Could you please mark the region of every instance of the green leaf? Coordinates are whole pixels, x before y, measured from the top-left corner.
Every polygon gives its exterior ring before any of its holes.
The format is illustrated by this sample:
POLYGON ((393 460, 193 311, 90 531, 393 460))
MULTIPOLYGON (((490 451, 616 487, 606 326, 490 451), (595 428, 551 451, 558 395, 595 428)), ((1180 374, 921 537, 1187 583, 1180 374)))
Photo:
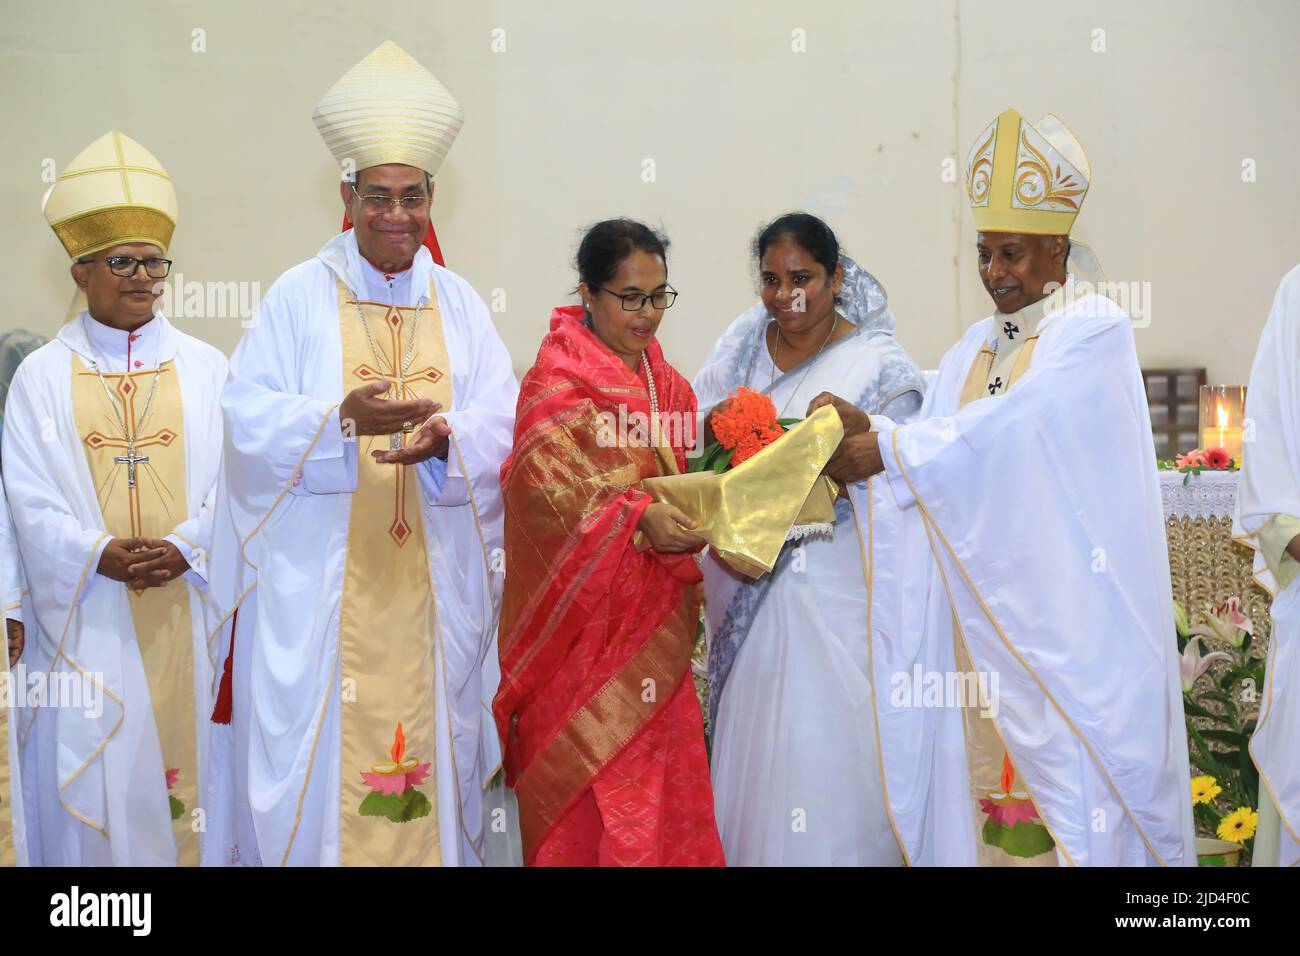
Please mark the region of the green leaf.
POLYGON ((421 791, 413 788, 401 794, 382 795, 376 792, 369 793, 362 802, 358 811, 362 816, 382 816, 396 823, 402 823, 428 815, 432 808, 430 801, 421 791))
POLYGON ((1209 689, 1201 692, 1200 697, 1219 701, 1235 712, 1236 703, 1230 695, 1222 690, 1209 689))
POLYGON ((1234 731, 1206 729, 1200 732, 1205 739, 1234 745, 1239 748, 1245 746, 1247 741, 1247 735, 1234 731))
POLYGON ((1205 709, 1185 695, 1183 704, 1185 713, 1188 716, 1221 720, 1221 716, 1205 709))
POLYGON ((982 832, 982 838, 986 844, 999 847, 1011 856, 1026 858, 1034 857, 1051 850, 1055 845, 1051 836, 1044 825, 1032 822, 1020 822, 1008 828, 991 818, 985 822, 982 832))
POLYGON ((721 453, 725 451, 719 442, 715 441, 698 457, 689 461, 687 473, 695 473, 715 470, 714 463, 721 453))
POLYGON ((176 820, 180 818, 185 812, 185 805, 178 799, 170 794, 168 796, 169 800, 171 819, 176 820))
POLYGON ((1189 752, 1189 759, 1197 768, 1217 778, 1223 775, 1223 770, 1211 759, 1205 758, 1201 754, 1194 752, 1189 752))
POLYGON ((1218 763, 1200 731, 1189 722, 1187 726, 1188 733, 1196 743, 1199 753, 1192 756, 1193 762, 1209 772, 1219 780, 1221 785, 1228 774, 1218 763))

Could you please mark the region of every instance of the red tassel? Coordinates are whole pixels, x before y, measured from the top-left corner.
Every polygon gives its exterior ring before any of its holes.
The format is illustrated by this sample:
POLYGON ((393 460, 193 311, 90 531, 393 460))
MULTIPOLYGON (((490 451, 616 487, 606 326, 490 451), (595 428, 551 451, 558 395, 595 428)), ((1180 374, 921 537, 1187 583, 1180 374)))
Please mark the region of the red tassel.
POLYGON ((232 684, 232 668, 234 648, 235 632, 237 621, 238 609, 232 614, 230 646, 224 666, 216 702, 210 719, 212 723, 227 725, 231 723, 233 707, 232 684))
MULTIPOLYGON (((435 263, 445 267, 444 259, 431 221, 430 221, 422 244, 428 248, 435 263)), ((352 228, 352 223, 345 213, 341 232, 352 228)))

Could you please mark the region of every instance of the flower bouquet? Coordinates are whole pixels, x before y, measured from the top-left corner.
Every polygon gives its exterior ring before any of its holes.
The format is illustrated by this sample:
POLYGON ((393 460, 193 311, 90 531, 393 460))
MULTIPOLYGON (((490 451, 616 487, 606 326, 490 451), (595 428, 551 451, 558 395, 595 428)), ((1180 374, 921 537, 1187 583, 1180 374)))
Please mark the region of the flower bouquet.
POLYGON ((820 472, 843 438, 843 427, 833 407, 823 407, 804 420, 779 420, 769 397, 742 387, 732 392, 725 406, 711 415, 716 440, 690 465, 687 474, 646 479, 641 486, 658 501, 674 505, 697 522, 696 530, 722 560, 742 574, 755 578, 771 570, 786 541, 833 528, 836 484, 820 472))
POLYGON ((1240 458, 1234 459, 1222 448, 1212 447, 1204 449, 1194 449, 1171 460, 1160 460, 1158 464, 1159 470, 1176 470, 1184 475, 1183 485, 1188 484, 1192 476, 1199 476, 1203 470, 1218 471, 1237 471, 1240 467, 1240 458))
POLYGON ((1200 862, 1203 866, 1237 865, 1236 858, 1251 855, 1260 797, 1258 772, 1249 755, 1248 744, 1258 722, 1259 692, 1263 689, 1266 663, 1253 642, 1254 626, 1236 597, 1230 597, 1223 605, 1200 612, 1205 623, 1193 626, 1181 605, 1173 603, 1190 761, 1197 774, 1190 783, 1200 862), (1217 643, 1225 649, 1202 653, 1205 641, 1217 643))

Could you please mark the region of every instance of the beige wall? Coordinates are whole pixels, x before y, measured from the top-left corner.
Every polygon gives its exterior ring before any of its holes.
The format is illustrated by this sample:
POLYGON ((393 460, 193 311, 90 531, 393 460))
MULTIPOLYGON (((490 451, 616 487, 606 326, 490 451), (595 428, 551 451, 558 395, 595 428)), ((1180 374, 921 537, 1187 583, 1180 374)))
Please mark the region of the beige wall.
MULTIPOLYGON (((1244 382, 1278 279, 1300 259, 1298 165, 1300 149, 1300 4, 1287 0, 1052 3, 934 0, 808 3, 602 0, 386 3, 127 0, 114 4, 46 1, 10 7, 0 39, 0 88, 6 91, 0 200, 7 215, 0 245, 10 295, 0 326, 54 333, 70 293, 65 257, 39 213, 44 160, 65 163, 94 138, 114 126, 143 142, 167 166, 178 187, 181 217, 172 253, 187 281, 271 283, 282 270, 312 255, 339 224, 334 167, 309 118, 313 105, 340 73, 385 38, 393 38, 433 71, 462 102, 468 122, 438 177, 434 217, 449 263, 486 297, 505 292, 497 324, 520 371, 530 364, 552 306, 567 301, 579 226, 618 213, 662 224, 672 239, 671 280, 683 294, 660 331, 669 359, 693 375, 719 332, 755 295, 747 245, 758 223, 792 207, 821 213, 889 291, 904 346, 931 368, 964 327, 990 310, 974 270, 973 235, 961 185, 940 176, 945 158, 962 159, 978 130, 1007 105, 1035 118, 1052 110, 1068 121, 1090 153, 1095 180, 1075 233, 1095 246, 1111 279, 1150 283, 1152 324, 1136 334, 1144 365, 1207 365, 1211 381, 1244 382), (1241 181, 1245 159, 1254 159, 1257 182, 1241 181), (206 52, 192 52, 195 29, 205 30, 206 52), (804 30, 806 53, 793 52, 794 30, 804 30), (645 159, 655 162, 655 182, 642 181, 645 159), (491 49, 496 28, 504 30, 505 52, 491 49)), ((238 317, 182 320, 182 327, 230 351, 242 330, 238 317)))

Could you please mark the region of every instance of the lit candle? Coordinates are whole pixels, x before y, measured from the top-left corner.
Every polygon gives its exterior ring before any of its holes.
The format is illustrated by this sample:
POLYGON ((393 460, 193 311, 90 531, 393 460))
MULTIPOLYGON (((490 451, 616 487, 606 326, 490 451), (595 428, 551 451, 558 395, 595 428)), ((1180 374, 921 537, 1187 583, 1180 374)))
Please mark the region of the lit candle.
POLYGON ((1243 428, 1245 388, 1241 386, 1203 386, 1201 390, 1200 439, 1202 449, 1221 448, 1234 460, 1241 453, 1243 428))

